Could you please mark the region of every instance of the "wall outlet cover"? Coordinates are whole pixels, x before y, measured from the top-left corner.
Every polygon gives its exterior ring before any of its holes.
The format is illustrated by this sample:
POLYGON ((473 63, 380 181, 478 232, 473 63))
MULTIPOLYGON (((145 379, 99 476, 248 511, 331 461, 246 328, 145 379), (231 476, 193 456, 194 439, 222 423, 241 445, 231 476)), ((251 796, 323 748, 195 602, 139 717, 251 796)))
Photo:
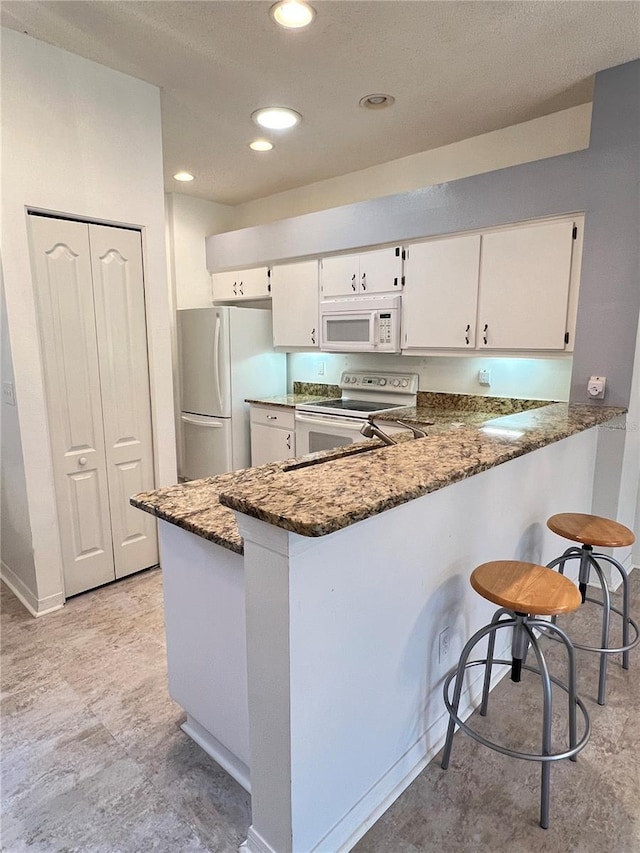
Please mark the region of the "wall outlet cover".
POLYGON ((480 369, 478 372, 478 384, 489 386, 491 383, 491 369, 480 369))

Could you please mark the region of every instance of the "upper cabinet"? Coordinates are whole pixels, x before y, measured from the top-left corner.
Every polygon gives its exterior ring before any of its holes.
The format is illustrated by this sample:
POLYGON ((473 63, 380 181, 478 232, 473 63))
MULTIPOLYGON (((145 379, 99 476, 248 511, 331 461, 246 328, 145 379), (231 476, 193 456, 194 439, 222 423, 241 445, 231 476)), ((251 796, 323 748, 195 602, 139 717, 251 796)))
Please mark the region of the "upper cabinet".
POLYGON ((483 235, 478 308, 478 347, 482 349, 517 349, 564 350, 567 330, 567 311, 570 285, 574 224, 571 220, 516 228, 483 235))
POLYGON ((271 294, 272 298, 274 347, 300 347, 311 349, 319 347, 319 295, 318 260, 300 262, 274 266, 271 271, 271 294))
POLYGON ((213 302, 226 301, 233 301, 262 299, 271 297, 269 271, 267 266, 239 271, 212 273, 212 298, 213 302))
POLYGON ((477 300, 480 257, 480 234, 435 240, 413 244, 406 248, 405 272, 406 284, 403 296, 403 348, 464 348, 473 349, 475 345, 477 300))
POLYGON ((321 262, 321 294, 323 299, 342 296, 384 292, 401 292, 403 284, 403 251, 399 246, 366 252, 323 258, 321 262))
POLYGON ((406 252, 402 323, 403 351, 438 350, 568 351, 572 349, 579 276, 580 244, 578 229, 573 219, 539 223, 497 230, 489 233, 442 238, 409 245, 406 252))

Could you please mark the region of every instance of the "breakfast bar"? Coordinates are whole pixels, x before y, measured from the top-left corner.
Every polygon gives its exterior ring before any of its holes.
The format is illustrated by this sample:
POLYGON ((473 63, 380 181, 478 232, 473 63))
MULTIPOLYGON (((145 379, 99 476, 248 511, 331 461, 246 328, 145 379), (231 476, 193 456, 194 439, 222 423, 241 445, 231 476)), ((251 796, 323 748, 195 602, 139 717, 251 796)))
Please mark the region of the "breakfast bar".
MULTIPOLYGON (((184 729, 252 793, 252 824, 245 847, 251 853, 348 851, 443 746, 447 720, 441 694, 443 680, 467 638, 490 618, 492 606, 469 591, 468 576, 477 564, 497 558, 544 563, 554 555, 554 544, 544 520, 559 511, 590 512, 598 441, 602 431, 624 425, 624 409, 554 403, 507 414, 438 408, 436 399, 402 414, 407 423, 434 422, 425 438, 403 437, 392 447, 376 440, 136 495, 131 503, 159 517, 164 589, 170 693, 188 712, 184 729)), ((473 710, 481 685, 470 680, 460 705, 462 718, 473 710)))

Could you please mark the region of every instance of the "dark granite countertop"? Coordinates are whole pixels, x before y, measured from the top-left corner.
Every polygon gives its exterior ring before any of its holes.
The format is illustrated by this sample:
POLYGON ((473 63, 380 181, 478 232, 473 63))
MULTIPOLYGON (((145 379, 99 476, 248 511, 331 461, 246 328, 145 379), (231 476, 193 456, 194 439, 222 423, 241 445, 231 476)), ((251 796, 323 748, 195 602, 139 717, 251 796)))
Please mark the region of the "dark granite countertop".
MULTIPOLYGON (((323 452, 298 459, 247 469, 133 496, 131 504, 240 554, 243 548, 232 509, 305 536, 322 536, 577 433, 606 422, 625 412, 623 408, 553 403, 506 415, 457 409, 438 410, 435 426, 428 428, 428 437, 387 447, 376 441, 323 452)), ((434 419, 432 407, 418 407, 407 420, 422 423, 434 419)))

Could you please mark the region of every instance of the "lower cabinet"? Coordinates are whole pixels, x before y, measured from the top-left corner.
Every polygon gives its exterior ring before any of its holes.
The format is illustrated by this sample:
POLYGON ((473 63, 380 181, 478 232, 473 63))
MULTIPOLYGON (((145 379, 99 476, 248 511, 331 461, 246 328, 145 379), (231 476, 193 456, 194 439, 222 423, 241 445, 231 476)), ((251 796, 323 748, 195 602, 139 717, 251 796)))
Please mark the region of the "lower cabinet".
POLYGON ((284 460, 295 456, 295 409, 283 407, 268 407, 252 405, 250 409, 251 435, 251 460, 253 467, 271 462, 284 460))

